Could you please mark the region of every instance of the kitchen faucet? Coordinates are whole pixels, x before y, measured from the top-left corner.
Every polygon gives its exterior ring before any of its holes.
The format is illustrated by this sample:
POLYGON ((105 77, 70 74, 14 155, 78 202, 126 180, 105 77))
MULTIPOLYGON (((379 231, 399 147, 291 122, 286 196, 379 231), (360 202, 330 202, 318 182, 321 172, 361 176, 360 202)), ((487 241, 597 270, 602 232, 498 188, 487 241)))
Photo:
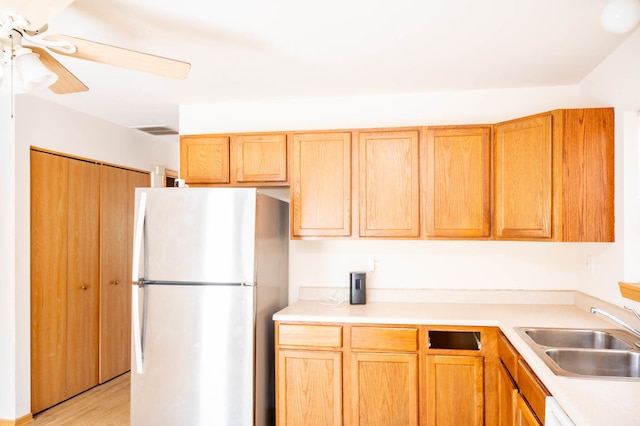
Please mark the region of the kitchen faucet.
MULTIPOLYGON (((593 314, 599 313, 604 316, 631 332, 640 338, 640 331, 637 329, 629 325, 620 319, 609 313, 601 309, 596 308, 591 306, 590 312, 593 314)), ((624 306, 625 309, 630 310, 640 321, 640 314, 632 307, 624 306)), ((640 347, 640 342, 635 342, 636 346, 640 347)))

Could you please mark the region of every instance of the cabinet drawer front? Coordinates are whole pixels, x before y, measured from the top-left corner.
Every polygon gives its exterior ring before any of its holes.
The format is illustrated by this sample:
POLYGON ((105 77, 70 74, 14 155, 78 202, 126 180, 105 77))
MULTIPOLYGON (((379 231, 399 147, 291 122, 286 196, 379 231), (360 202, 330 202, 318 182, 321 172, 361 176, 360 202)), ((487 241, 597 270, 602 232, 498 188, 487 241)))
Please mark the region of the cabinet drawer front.
POLYGON ((278 329, 278 345, 326 347, 336 348, 342 347, 342 326, 324 325, 283 324, 279 324, 278 329))
POLYGON ((363 350, 382 350, 401 351, 405 352, 418 350, 418 328, 413 328, 367 327, 355 326, 351 328, 351 348, 363 350))
POLYGON ((545 408, 546 396, 551 395, 539 381, 527 365, 521 360, 519 360, 517 371, 519 388, 521 393, 524 397, 542 423, 544 425, 545 415, 545 408))
POLYGON ((505 336, 500 333, 499 335, 497 347, 499 356, 507 368, 512 377, 517 381, 517 370, 518 354, 515 349, 510 343, 505 336))

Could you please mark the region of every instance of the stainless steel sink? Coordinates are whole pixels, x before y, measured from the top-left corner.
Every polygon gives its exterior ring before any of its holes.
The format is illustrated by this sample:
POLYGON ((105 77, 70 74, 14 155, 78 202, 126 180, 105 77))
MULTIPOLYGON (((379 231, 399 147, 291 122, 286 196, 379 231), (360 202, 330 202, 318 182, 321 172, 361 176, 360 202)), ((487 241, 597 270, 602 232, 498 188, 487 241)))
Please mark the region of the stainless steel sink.
POLYGON ((585 329, 521 327, 515 329, 536 353, 556 375, 585 378, 640 380, 640 348, 636 344, 640 339, 628 332, 617 329, 585 329))
POLYGON ((605 377, 636 378, 640 378, 640 352, 609 350, 590 350, 568 349, 548 349, 543 352, 561 369, 576 376, 605 377))
POLYGON ((611 331, 603 330, 579 329, 530 328, 523 331, 536 343, 543 346, 553 347, 574 348, 605 349, 630 350, 634 347, 613 335, 611 331))

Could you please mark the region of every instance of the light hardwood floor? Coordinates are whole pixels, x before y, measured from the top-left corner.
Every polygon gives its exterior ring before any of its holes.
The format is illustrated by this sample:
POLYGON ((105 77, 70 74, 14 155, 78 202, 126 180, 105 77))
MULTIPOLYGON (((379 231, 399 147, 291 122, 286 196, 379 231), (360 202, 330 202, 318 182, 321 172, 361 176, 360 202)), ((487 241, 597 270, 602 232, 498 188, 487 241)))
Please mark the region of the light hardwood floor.
POLYGON ((128 426, 130 422, 130 376, 128 372, 101 385, 95 387, 77 396, 48 409, 34 416, 34 421, 27 425, 30 426, 128 426))

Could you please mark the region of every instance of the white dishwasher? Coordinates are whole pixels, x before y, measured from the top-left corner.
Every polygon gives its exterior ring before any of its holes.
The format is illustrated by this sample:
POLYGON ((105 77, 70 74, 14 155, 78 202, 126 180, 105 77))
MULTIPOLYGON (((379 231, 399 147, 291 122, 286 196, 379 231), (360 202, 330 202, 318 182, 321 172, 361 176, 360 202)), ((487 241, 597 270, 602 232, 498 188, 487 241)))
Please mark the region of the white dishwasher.
POLYGON ((575 424, 564 411, 558 403, 551 395, 546 398, 545 409, 545 426, 575 426, 575 424))

